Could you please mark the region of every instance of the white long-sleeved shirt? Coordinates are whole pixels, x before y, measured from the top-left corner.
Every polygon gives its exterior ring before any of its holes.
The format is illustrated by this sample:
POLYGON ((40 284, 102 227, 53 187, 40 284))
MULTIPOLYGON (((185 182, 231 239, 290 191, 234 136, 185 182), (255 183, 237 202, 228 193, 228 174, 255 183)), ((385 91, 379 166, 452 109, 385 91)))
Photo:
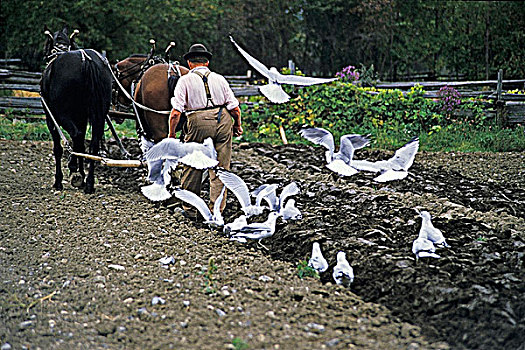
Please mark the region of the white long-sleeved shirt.
MULTIPOLYGON (((198 71, 204 75, 209 69, 204 66, 200 66, 193 69, 187 74, 182 76, 179 80, 174 91, 174 96, 171 100, 171 104, 174 109, 180 112, 201 109, 207 107, 211 107, 211 103, 207 105, 207 98, 203 81, 201 77, 193 72, 198 71)), ((208 75, 208 84, 213 103, 217 106, 224 105, 230 110, 240 105, 239 103, 225 78, 219 74, 212 72, 208 75)))

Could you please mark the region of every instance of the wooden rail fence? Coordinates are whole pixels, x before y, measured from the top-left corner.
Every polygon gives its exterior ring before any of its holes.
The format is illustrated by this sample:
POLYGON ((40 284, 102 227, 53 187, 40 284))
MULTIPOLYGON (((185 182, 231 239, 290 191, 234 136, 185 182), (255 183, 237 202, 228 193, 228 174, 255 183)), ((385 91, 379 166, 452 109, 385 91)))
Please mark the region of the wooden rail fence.
MULTIPOLYGON (((486 110, 487 116, 493 116, 502 124, 525 124, 525 95, 504 93, 513 89, 525 90, 525 79, 519 80, 503 80, 501 72, 498 80, 471 81, 433 82, 426 81, 420 82, 408 82, 380 83, 375 86, 379 89, 398 89, 404 91, 408 90, 418 84, 425 88, 425 97, 432 98, 438 98, 438 89, 445 86, 453 87, 458 90, 462 97, 480 97, 488 100, 486 110)), ((7 66, 6 60, 1 60, 4 68, 0 69, 0 90, 19 90, 33 92, 40 92, 39 82, 42 74, 38 72, 29 72, 16 69, 16 59, 11 59, 7 66)), ((33 115, 40 115, 44 114, 41 102, 39 97, 20 97, 6 96, 0 98, 0 112, 7 110, 33 115)), ((237 97, 254 96, 260 95, 258 86, 250 84, 253 79, 250 70, 245 75, 225 76, 237 97)), ((133 115, 126 114, 120 115, 115 111, 116 117, 127 118, 133 115)))

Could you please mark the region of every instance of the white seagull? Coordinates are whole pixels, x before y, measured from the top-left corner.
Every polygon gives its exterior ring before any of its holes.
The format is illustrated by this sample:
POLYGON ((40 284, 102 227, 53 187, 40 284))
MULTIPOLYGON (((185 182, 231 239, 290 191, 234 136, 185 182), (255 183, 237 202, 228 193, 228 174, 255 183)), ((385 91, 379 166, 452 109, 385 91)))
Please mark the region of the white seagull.
POLYGON ((204 219, 204 223, 209 225, 211 227, 222 227, 224 224, 224 220, 220 210, 220 207, 223 200, 226 187, 223 186, 220 194, 215 201, 212 213, 207 205, 204 200, 194 193, 190 191, 182 189, 175 189, 173 194, 177 198, 193 206, 200 212, 204 219))
POLYGON ((216 152, 211 138, 207 138, 202 144, 193 142, 184 143, 177 139, 167 138, 154 145, 148 142, 144 139, 141 143, 141 147, 148 167, 148 179, 152 184, 141 188, 142 193, 149 199, 153 201, 160 201, 168 199, 172 196, 165 187, 171 182, 170 171, 175 168, 179 162, 186 165, 200 170, 215 167, 218 163, 216 156, 216 152))
POLYGON ((333 272, 332 276, 337 285, 343 285, 348 288, 353 281, 354 277, 353 269, 350 265, 346 259, 346 254, 341 251, 337 253, 337 265, 333 268, 333 272))
POLYGON ((358 170, 377 173, 377 172, 382 173, 373 180, 377 182, 385 182, 394 180, 398 180, 406 178, 408 174, 408 170, 412 165, 419 147, 419 139, 415 137, 398 149, 392 157, 387 160, 382 160, 373 162, 365 160, 352 160, 351 165, 358 170))
POLYGON ((262 191, 266 191, 266 195, 262 198, 267 201, 271 210, 278 212, 284 221, 291 220, 298 220, 302 219, 302 215, 298 208, 295 205, 295 200, 291 199, 287 201, 289 197, 299 194, 300 190, 296 182, 292 182, 283 188, 279 197, 276 196, 276 191, 273 187, 268 190, 268 187, 273 185, 264 184, 260 186, 255 190, 251 192, 251 196, 257 197, 262 191))
POLYGON ((231 236, 229 239, 245 243, 248 239, 253 240, 257 240, 259 245, 268 250, 265 246, 260 243, 262 239, 270 237, 275 233, 276 226, 276 222, 279 216, 277 212, 271 212, 268 217, 266 221, 261 223, 254 223, 248 224, 240 228, 235 229, 230 232, 231 236))
POLYGON ((328 263, 324 257, 323 256, 318 242, 314 242, 313 244, 311 257, 308 262, 308 266, 312 267, 313 268, 319 273, 325 272, 328 268, 329 267, 328 263))
POLYGON ((422 217, 422 225, 420 231, 425 231, 428 239, 434 243, 434 245, 438 246, 447 247, 451 247, 447 243, 443 234, 439 229, 435 228, 431 221, 431 214, 427 211, 422 211, 418 214, 422 217))
POLYGON ((357 173, 358 171, 353 165, 353 158, 355 150, 368 146, 370 142, 369 137, 356 134, 348 134, 341 136, 339 151, 335 153, 335 144, 333 134, 328 130, 321 128, 305 128, 300 131, 301 136, 315 144, 321 145, 327 149, 325 156, 328 168, 342 176, 351 176, 357 173))
POLYGON ((428 239, 427 230, 420 230, 419 234, 417 239, 413 241, 412 250, 416 257, 416 263, 419 258, 428 257, 436 258, 440 258, 440 256, 434 252, 436 249, 432 241, 428 239))
POLYGON ((224 225, 223 229, 223 233, 230 234, 232 230, 235 231, 247 225, 248 225, 248 223, 246 215, 241 215, 232 222, 224 225))
POLYGON ((182 163, 200 170, 214 167, 218 164, 216 151, 213 144, 213 140, 210 138, 205 139, 203 143, 189 142, 185 143, 173 138, 166 138, 161 141, 150 148, 144 155, 146 161, 154 161, 162 159, 168 159, 180 161, 182 163))
POLYGON ((272 67, 269 69, 262 63, 250 55, 237 44, 231 36, 228 36, 230 40, 237 49, 250 65, 261 74, 268 79, 268 84, 261 87, 259 89, 264 96, 274 103, 284 103, 290 101, 290 96, 282 89, 281 84, 289 84, 293 85, 306 86, 318 84, 328 83, 338 79, 339 78, 319 78, 291 75, 286 75, 280 74, 276 68, 272 67))
POLYGON ((261 204, 264 197, 270 192, 276 190, 277 184, 269 185, 259 192, 257 196, 254 204, 251 203, 250 194, 246 183, 237 175, 225 170, 219 169, 217 175, 221 181, 237 198, 241 205, 244 214, 248 217, 261 214, 265 208, 261 204))
POLYGON ((166 159, 162 160, 151 161, 147 161, 148 171, 148 177, 147 179, 153 183, 149 185, 141 187, 141 191, 150 201, 161 201, 169 199, 172 195, 165 187, 171 183, 171 170, 177 166, 177 161, 166 159))

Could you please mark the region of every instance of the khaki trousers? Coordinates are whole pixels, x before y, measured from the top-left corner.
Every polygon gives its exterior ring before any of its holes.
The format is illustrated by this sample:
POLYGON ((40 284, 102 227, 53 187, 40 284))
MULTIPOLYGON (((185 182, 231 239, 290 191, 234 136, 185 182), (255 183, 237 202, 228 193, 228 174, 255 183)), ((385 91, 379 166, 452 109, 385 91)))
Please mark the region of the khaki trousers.
MULTIPOLYGON (((218 119, 219 111, 219 107, 213 109, 196 111, 189 114, 187 118, 186 134, 184 140, 186 142, 197 142, 202 143, 206 138, 211 137, 214 143, 217 154, 218 166, 228 170, 230 169, 230 165, 232 148, 232 136, 233 120, 226 108, 221 107, 220 121, 218 119)), ((186 166, 183 170, 181 181, 181 187, 194 193, 200 196, 203 171, 186 166)), ((216 200, 222 189, 223 184, 214 171, 209 169, 210 189, 210 201, 209 206, 212 211, 216 200)), ((188 206, 183 202, 183 209, 189 211, 195 211, 194 207, 188 206)), ((226 204, 226 191, 221 206, 221 211, 225 208, 226 204)))

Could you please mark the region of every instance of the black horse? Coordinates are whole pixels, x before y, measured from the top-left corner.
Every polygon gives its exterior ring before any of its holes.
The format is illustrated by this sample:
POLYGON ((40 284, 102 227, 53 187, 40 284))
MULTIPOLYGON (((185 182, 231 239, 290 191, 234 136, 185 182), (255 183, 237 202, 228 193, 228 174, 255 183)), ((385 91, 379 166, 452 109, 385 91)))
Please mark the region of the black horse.
MULTIPOLYGON (((41 95, 49 110, 45 107, 47 125, 53 140, 53 151, 56 163, 55 182, 53 187, 59 190, 63 188, 62 183, 63 175, 61 167, 61 159, 63 152, 60 133, 57 124, 67 131, 73 142, 72 152, 85 153, 85 137, 88 121, 91 126, 91 132, 92 136, 89 147, 89 154, 98 155, 100 144, 104 131, 105 119, 111 103, 112 75, 106 59, 93 49, 76 49, 72 39, 76 32, 69 36, 67 26, 61 31, 55 32, 53 36, 49 31, 44 32, 48 36, 45 46, 47 65, 43 73, 41 81, 41 95)), ((85 185, 84 193, 94 193, 94 160, 88 160, 89 166, 89 172, 84 184, 85 176, 82 157, 70 155, 68 166, 71 173, 71 184, 76 187, 81 187, 85 185)))

